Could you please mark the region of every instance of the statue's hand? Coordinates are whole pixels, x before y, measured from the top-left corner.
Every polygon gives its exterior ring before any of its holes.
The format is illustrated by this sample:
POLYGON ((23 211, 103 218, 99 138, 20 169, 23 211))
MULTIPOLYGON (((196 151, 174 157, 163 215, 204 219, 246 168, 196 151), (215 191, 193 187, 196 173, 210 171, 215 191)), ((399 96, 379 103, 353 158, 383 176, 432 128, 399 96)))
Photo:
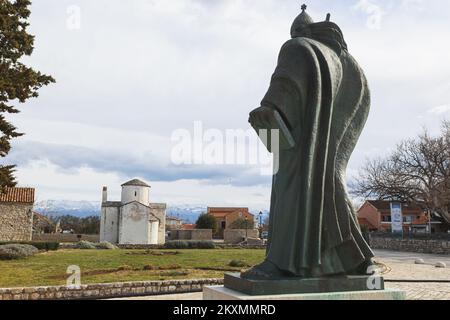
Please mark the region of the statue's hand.
POLYGON ((278 141, 278 150, 287 150, 291 149, 295 147, 296 143, 287 125, 278 111, 274 108, 263 106, 256 109, 250 113, 250 117, 249 121, 254 129, 260 134, 262 130, 267 130, 266 139, 262 139, 267 148, 269 152, 276 152, 276 150, 273 150, 272 141, 272 136, 273 130, 279 130, 278 141))
POLYGON ((249 121, 252 125, 252 126, 257 128, 260 129, 272 129, 272 125, 274 118, 274 109, 266 106, 261 106, 250 113, 250 116, 249 121))

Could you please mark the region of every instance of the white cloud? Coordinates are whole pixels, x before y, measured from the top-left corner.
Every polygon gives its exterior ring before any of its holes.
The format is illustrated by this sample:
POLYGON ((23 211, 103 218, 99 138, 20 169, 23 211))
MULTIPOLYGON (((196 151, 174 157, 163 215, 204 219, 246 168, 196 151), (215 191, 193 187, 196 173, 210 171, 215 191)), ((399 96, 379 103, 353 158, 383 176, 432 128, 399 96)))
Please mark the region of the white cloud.
MULTIPOLYGON (((172 130, 192 127, 193 121, 202 120, 207 128, 248 128, 248 112, 257 107, 267 89, 280 47, 289 37, 289 27, 300 10, 298 1, 202 0, 76 0, 38 0, 32 4, 31 28, 36 37, 36 48, 32 57, 26 61, 42 71, 54 75, 58 83, 43 89, 40 97, 21 107, 23 113, 9 117, 27 136, 17 140, 16 145, 32 143, 36 146, 73 146, 73 150, 94 150, 94 155, 121 154, 137 161, 152 151, 149 168, 160 168, 167 164, 172 130), (72 5, 80 7, 81 29, 74 31, 67 29, 67 8, 72 5)), ((331 1, 317 0, 307 10, 317 22, 331 12, 333 21, 341 26, 352 53, 366 72, 372 92, 372 110, 365 130, 351 161, 349 173, 355 172, 373 150, 388 150, 400 140, 417 134, 423 127, 438 127, 440 119, 434 116, 419 118, 430 105, 439 106, 444 101, 450 101, 448 53, 450 49, 448 39, 450 2, 441 0, 420 1, 416 0, 365 0, 331 1), (366 29, 368 21, 379 22, 380 30, 366 29), (357 10, 348 10, 356 5, 357 10)), ((104 184, 119 185, 124 174, 98 170, 73 161, 64 171, 52 163, 34 167, 38 160, 19 168, 19 181, 36 186, 42 199, 53 197, 96 200, 98 188, 104 184)), ((252 187, 235 185, 229 189, 207 184, 199 179, 177 184, 173 180, 157 182, 161 187, 161 196, 170 203, 180 197, 194 200, 203 193, 207 202, 227 195, 227 201, 252 197, 252 187), (178 186, 186 187, 184 195, 182 190, 178 186)), ((268 207, 269 198, 266 193, 265 203, 268 207)), ((59 162, 68 160, 60 156, 59 162)), ((268 181, 265 190, 271 189, 268 181)))
POLYGON ((366 24, 367 28, 374 30, 380 30, 383 17, 385 14, 381 7, 370 0, 359 0, 352 8, 354 10, 358 10, 364 12, 367 16, 366 24))
POLYGON ((429 110, 428 113, 435 115, 439 115, 448 114, 450 111, 450 105, 439 105, 441 106, 437 106, 429 110))

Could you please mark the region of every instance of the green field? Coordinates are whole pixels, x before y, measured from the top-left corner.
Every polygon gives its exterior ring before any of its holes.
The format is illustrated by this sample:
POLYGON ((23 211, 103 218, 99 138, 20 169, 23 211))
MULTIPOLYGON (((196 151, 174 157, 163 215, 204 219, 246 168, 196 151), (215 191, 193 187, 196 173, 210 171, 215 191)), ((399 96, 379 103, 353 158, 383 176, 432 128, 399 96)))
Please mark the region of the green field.
POLYGON ((258 264, 264 259, 265 250, 247 249, 222 249, 202 250, 154 250, 150 251, 142 250, 62 250, 40 253, 32 257, 20 260, 0 261, 0 287, 19 287, 36 286, 65 285, 67 277, 66 271, 68 266, 75 265, 81 267, 81 280, 83 284, 92 283, 124 282, 131 281, 182 279, 219 278, 223 276, 225 272, 238 271, 246 268, 229 267, 229 263, 233 260, 243 261, 248 267, 258 264))

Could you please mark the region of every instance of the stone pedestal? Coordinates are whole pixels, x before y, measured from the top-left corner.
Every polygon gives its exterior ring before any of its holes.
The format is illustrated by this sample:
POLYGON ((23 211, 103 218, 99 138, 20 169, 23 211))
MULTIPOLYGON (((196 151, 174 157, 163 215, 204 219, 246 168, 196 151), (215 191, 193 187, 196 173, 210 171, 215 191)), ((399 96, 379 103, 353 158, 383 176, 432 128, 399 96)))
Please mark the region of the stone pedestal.
POLYGON ((307 294, 295 294, 273 295, 265 295, 253 296, 242 293, 220 286, 215 286, 213 287, 204 287, 203 296, 203 300, 239 300, 244 301, 259 300, 263 301, 290 300, 294 301, 321 300, 406 300, 406 294, 399 290, 378 290, 362 291, 336 292, 307 294))
POLYGON ((317 278, 297 278, 293 277, 285 278, 281 278, 274 280, 250 280, 241 277, 239 273, 229 273, 225 274, 224 283, 225 288, 253 296, 262 295, 297 294, 326 293, 333 292, 351 292, 372 290, 384 290, 384 279, 379 276, 341 276, 317 278))
POLYGON ((403 292, 398 290, 386 290, 384 286, 384 279, 380 276, 341 276, 317 278, 281 278, 274 280, 252 280, 241 278, 240 274, 234 273, 225 274, 224 282, 224 286, 205 287, 203 293, 203 300, 405 300, 407 295, 403 292))

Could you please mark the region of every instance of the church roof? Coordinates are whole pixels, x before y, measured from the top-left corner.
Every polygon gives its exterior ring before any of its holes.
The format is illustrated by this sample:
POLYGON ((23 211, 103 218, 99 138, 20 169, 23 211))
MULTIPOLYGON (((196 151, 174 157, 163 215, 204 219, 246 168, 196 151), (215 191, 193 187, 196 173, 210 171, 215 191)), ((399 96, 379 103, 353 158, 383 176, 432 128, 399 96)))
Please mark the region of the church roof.
POLYGON ((122 188, 124 186, 134 186, 151 187, 148 184, 141 180, 137 179, 134 179, 122 184, 122 188))

